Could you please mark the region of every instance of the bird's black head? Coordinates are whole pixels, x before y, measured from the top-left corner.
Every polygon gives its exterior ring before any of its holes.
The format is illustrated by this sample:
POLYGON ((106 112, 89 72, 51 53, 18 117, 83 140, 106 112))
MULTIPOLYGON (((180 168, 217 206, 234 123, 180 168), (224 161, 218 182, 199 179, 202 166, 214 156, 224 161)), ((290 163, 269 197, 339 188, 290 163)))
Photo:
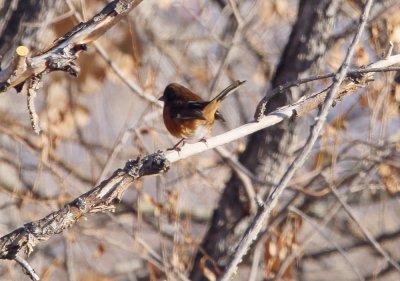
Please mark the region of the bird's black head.
POLYGON ((163 96, 158 100, 162 101, 167 102, 175 101, 179 99, 178 91, 178 84, 174 83, 168 84, 164 91, 163 96))

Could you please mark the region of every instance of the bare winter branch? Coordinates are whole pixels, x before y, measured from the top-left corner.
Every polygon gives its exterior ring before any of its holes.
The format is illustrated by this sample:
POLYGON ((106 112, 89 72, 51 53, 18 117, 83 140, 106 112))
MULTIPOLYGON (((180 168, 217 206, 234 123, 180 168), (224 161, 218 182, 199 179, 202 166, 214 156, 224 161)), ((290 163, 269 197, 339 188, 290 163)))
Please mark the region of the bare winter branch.
POLYGON ((28 223, 12 232, 0 238, 0 259, 15 259, 16 255, 23 249, 26 254, 30 254, 38 243, 46 240, 70 227, 88 214, 114 210, 114 204, 120 201, 124 193, 131 183, 143 176, 157 174, 168 170, 169 164, 162 153, 156 153, 140 159, 134 160, 130 160, 126 163, 124 168, 116 170, 111 177, 105 180, 96 187, 67 204, 60 209, 37 221, 28 223))
POLYGON ((50 72, 59 70, 64 71, 76 77, 79 72, 79 68, 75 63, 79 53, 86 49, 86 45, 92 42, 102 35, 120 20, 124 16, 139 4, 143 0, 114 0, 103 8, 104 9, 87 22, 80 23, 62 37, 58 39, 49 47, 39 55, 25 59, 28 53, 26 47, 22 46, 18 47, 16 59, 18 63, 15 62, 4 70, 0 72, 0 89, 3 93, 10 88, 14 88, 21 84, 26 82, 31 76, 36 76, 50 72))
POLYGON ((35 271, 26 260, 21 257, 17 255, 15 258, 15 261, 24 269, 25 273, 29 276, 31 280, 36 281, 40 280, 39 276, 37 275, 35 271))

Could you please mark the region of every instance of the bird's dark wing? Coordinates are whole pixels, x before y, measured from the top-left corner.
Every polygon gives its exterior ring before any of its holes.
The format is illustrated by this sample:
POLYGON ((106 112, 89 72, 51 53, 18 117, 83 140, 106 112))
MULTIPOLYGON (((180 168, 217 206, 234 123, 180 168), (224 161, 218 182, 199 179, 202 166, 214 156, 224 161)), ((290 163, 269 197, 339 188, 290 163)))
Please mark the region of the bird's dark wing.
MULTIPOLYGON (((190 101, 185 104, 185 109, 187 110, 182 110, 181 114, 183 116, 182 117, 178 119, 200 119, 205 120, 202 111, 210 102, 202 101, 190 101), (184 113, 183 115, 182 113, 183 111, 184 113)), ((222 114, 218 111, 216 111, 215 116, 216 119, 225 122, 225 120, 222 114)))
POLYGON ((209 102, 199 101, 187 101, 183 103, 180 103, 180 106, 175 105, 175 109, 179 107, 179 110, 176 110, 176 112, 173 117, 174 118, 182 120, 188 120, 197 119, 206 120, 204 116, 202 111, 208 103, 209 102))
POLYGON ((193 101, 185 101, 177 100, 175 101, 174 101, 170 108, 170 114, 171 118, 182 120, 190 120, 197 119, 206 120, 204 116, 202 111, 207 104, 207 102, 199 101, 201 102, 193 101))
POLYGON ((172 117, 176 119, 183 120, 190 120, 197 119, 206 120, 206 119, 203 114, 203 112, 199 109, 186 109, 187 108, 180 110, 181 111, 175 113, 172 117))
POLYGON ((201 110, 205 108, 209 103, 210 102, 202 101, 187 101, 186 106, 188 109, 192 109, 197 110, 195 109, 201 110))

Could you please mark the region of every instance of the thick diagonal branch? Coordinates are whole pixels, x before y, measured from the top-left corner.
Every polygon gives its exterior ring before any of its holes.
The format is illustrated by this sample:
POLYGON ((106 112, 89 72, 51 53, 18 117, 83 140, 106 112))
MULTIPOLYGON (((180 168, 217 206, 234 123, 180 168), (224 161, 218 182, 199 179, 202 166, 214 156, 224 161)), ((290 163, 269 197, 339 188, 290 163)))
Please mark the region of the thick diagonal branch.
POLYGON ((87 214, 114 210, 114 204, 120 201, 124 193, 131 183, 143 176, 157 174, 167 171, 169 167, 169 163, 166 159, 163 153, 158 153, 149 155, 141 159, 127 161, 124 168, 116 170, 111 177, 105 180, 97 186, 56 211, 37 221, 30 222, 8 234, 0 238, 0 259, 14 259, 22 249, 28 254, 32 252, 35 245, 42 241, 47 240, 53 236, 72 226, 87 214))

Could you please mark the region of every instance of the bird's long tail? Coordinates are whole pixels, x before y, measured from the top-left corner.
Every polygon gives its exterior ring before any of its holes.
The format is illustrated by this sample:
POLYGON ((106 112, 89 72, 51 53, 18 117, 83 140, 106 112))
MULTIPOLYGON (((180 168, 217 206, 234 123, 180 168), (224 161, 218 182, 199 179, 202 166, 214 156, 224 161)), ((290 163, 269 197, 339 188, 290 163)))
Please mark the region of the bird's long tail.
POLYGON ((214 101, 220 102, 225 99, 225 98, 231 94, 239 87, 244 83, 247 81, 243 80, 245 81, 236 80, 236 81, 220 92, 217 96, 213 98, 210 102, 211 103, 214 101))

